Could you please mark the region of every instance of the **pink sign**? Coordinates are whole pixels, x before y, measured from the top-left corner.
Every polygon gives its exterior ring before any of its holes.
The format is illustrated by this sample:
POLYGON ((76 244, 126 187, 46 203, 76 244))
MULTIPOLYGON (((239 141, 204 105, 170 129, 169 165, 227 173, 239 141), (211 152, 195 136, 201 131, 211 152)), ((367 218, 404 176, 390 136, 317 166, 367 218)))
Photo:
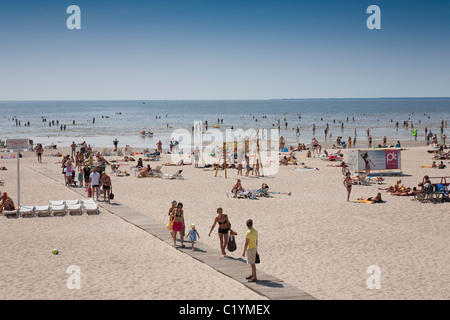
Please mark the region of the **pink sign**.
POLYGON ((386 169, 400 169, 400 160, 399 151, 397 150, 386 150, 386 155, 385 153, 386 159, 386 169))

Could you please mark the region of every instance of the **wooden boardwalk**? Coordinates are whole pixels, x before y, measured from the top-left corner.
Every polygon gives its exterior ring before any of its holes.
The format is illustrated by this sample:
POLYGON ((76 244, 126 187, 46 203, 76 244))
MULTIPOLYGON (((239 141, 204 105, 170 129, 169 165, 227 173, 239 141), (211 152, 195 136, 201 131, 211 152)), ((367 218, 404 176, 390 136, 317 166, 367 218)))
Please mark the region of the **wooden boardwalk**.
MULTIPOLYGON (((244 278, 251 273, 249 267, 243 258, 222 257, 221 252, 205 245, 198 241, 193 252, 190 246, 190 244, 187 240, 185 249, 177 245, 176 249, 205 264, 224 275, 229 277, 242 284, 249 289, 271 300, 317 300, 313 296, 292 286, 273 276, 258 270, 258 282, 254 283, 249 282, 244 278)), ((104 203, 99 203, 99 207, 113 214, 143 230, 171 246, 173 246, 173 240, 165 225, 155 221, 151 218, 133 209, 117 203, 108 204, 104 203)), ((43 169, 37 168, 36 169, 28 167, 33 170, 64 185, 63 176, 56 172, 49 172, 43 169)), ((83 188, 75 188, 71 188, 71 190, 80 194, 82 198, 86 198, 86 194, 83 188)))

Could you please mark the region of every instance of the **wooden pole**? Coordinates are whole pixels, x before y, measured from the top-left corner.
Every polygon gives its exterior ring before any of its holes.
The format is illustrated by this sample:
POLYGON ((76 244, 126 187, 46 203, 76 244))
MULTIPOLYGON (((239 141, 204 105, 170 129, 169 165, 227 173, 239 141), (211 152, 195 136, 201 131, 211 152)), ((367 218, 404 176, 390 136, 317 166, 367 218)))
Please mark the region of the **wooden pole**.
POLYGON ((17 151, 17 217, 19 217, 20 203, 20 151, 17 151))
POLYGON ((223 153, 224 163, 225 177, 227 180, 227 172, 226 157, 226 142, 223 142, 223 153))
MULTIPOLYGON (((226 155, 226 142, 224 142, 223 145, 223 151, 222 149, 223 155, 223 162, 225 173, 225 177, 227 180, 227 172, 226 155)), ((217 177, 217 174, 220 167, 220 159, 219 157, 218 163, 216 169, 215 177, 217 177)))

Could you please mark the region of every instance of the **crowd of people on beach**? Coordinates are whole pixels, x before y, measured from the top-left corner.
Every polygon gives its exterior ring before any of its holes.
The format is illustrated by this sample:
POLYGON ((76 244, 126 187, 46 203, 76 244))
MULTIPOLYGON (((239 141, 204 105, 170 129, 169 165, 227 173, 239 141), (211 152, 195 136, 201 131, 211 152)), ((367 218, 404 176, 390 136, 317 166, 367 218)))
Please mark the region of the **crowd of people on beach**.
POLYGON ((71 145, 71 155, 65 155, 61 162, 62 173, 65 179, 65 184, 69 187, 76 186, 75 176, 78 171, 78 180, 80 184, 80 187, 85 187, 85 191, 88 193, 88 197, 91 197, 99 201, 100 189, 103 193, 103 201, 106 203, 110 203, 112 184, 111 177, 106 173, 105 166, 111 164, 98 152, 93 152, 91 147, 84 142, 78 145, 74 142, 71 145), (93 157, 97 158, 97 164, 94 164, 93 157), (79 151, 76 150, 80 147, 79 151))

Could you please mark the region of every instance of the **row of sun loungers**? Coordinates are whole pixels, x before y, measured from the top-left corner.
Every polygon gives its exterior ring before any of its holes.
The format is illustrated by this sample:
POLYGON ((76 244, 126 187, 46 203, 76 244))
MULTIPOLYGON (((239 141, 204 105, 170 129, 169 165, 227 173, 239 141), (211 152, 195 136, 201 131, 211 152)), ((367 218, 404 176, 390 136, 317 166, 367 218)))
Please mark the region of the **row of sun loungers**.
POLYGON ((36 216, 40 217, 51 216, 65 216, 66 214, 73 215, 80 215, 84 213, 91 215, 92 214, 99 214, 99 208, 97 203, 91 199, 86 200, 70 200, 50 201, 49 205, 39 206, 20 206, 18 212, 17 210, 11 211, 4 211, 3 214, 7 217, 18 217, 18 215, 25 217, 32 217, 36 216))

